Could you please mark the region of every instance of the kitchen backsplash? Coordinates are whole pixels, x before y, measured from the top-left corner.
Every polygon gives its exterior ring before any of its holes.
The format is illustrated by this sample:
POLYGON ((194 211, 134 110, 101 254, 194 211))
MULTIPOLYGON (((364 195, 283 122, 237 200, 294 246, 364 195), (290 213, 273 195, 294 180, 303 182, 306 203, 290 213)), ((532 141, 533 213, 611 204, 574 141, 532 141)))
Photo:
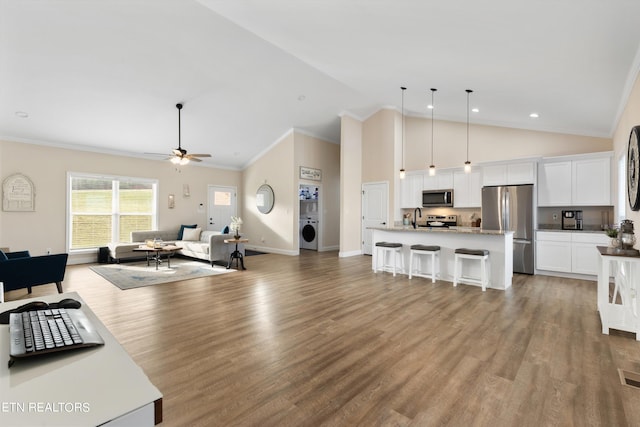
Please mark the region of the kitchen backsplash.
MULTIPOLYGON (((589 207, 580 207, 573 206, 569 207, 550 207, 538 208, 537 215, 538 229, 561 229, 561 214, 562 210, 583 210, 583 226, 584 230, 600 230, 604 228, 617 225, 618 221, 614 217, 614 210, 612 206, 589 207)), ((458 225, 467 227, 471 226, 473 219, 482 218, 481 209, 477 208, 450 208, 442 207, 440 208, 422 208, 422 217, 417 219, 419 223, 426 222, 426 215, 458 215, 458 225)), ((411 219, 413 219, 413 209, 402 209, 403 214, 411 214, 411 219)))
POLYGON ((570 207, 550 207, 538 208, 538 229, 561 229, 561 216, 562 210, 582 210, 583 214, 583 230, 601 230, 618 224, 614 216, 614 210, 612 206, 586 207, 580 207, 572 206, 570 207))

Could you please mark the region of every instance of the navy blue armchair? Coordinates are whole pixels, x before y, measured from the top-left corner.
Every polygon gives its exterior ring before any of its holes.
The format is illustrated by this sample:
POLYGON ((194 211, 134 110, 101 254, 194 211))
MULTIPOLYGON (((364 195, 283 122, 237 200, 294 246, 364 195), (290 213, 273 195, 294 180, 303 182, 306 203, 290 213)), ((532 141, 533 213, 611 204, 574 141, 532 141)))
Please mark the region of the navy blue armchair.
POLYGON ((68 254, 66 253, 31 257, 28 251, 14 252, 10 252, 4 253, 0 251, 0 282, 3 282, 5 292, 17 289, 27 288, 30 294, 33 286, 56 283, 57 289, 59 293, 63 293, 62 284, 66 269, 68 254))

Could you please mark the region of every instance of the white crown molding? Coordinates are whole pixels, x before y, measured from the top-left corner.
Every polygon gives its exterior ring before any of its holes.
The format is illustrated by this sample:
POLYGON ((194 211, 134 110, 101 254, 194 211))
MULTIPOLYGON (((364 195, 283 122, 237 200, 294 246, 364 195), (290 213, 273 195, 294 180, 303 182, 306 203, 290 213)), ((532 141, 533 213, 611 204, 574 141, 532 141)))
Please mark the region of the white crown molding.
POLYGON ((639 47, 632 62, 621 96, 617 112, 615 116, 610 130, 609 137, 613 137, 614 134, 618 126, 623 113, 629 101, 633 87, 640 73, 640 47, 639 47))

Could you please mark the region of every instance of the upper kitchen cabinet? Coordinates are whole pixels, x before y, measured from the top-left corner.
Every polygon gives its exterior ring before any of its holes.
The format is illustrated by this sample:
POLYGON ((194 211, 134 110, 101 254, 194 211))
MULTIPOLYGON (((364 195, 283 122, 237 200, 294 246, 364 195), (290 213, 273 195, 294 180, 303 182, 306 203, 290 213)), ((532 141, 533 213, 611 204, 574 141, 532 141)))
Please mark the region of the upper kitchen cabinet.
POLYGON ((453 177, 453 172, 450 170, 438 170, 434 176, 429 176, 428 173, 424 175, 424 190, 443 190, 450 189, 454 188, 453 177))
POLYGON ((424 188, 424 173, 407 173, 404 179, 400 181, 401 190, 400 201, 401 208, 414 208, 422 206, 422 192, 424 188))
POLYGON ((464 171, 457 171, 453 173, 454 205, 455 208, 472 208, 481 207, 482 187, 481 173, 477 170, 473 170, 469 173, 465 173, 464 171))
POLYGON ((512 185, 525 184, 535 184, 536 180, 536 161, 523 161, 521 162, 514 162, 486 165, 482 166, 482 173, 483 177, 482 182, 484 186, 512 185))
POLYGON ((544 159, 538 166, 538 206, 602 206, 611 205, 611 170, 612 152, 604 152, 585 155, 544 159))

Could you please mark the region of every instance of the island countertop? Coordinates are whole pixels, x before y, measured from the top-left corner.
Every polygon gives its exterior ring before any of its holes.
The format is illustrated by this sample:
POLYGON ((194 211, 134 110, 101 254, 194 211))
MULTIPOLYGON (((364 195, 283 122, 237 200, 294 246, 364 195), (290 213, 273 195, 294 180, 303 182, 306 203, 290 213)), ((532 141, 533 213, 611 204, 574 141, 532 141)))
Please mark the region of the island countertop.
POLYGON ((389 231, 412 232, 421 232, 452 233, 478 234, 489 235, 500 235, 513 234, 513 231, 495 230, 487 230, 476 227, 452 227, 448 228, 442 227, 426 227, 420 226, 416 228, 409 226, 391 226, 387 227, 368 227, 374 230, 389 231))

